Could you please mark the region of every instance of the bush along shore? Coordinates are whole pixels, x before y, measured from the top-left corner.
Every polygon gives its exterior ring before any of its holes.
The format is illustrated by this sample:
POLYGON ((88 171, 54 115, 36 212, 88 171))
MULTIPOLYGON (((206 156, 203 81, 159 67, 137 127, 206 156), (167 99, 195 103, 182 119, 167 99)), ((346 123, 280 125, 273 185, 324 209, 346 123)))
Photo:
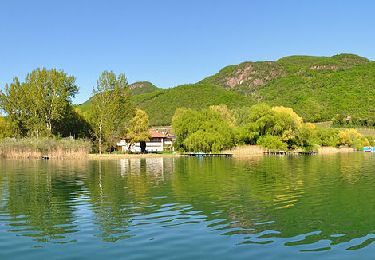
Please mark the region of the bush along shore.
MULTIPOLYGON (((365 146, 374 145, 374 137, 368 137, 362 136, 356 129, 349 129, 319 128, 315 125, 311 123, 305 123, 301 117, 290 108, 280 106, 272 107, 266 104, 258 104, 251 107, 246 107, 239 109, 229 109, 224 105, 213 106, 199 111, 190 109, 178 109, 173 118, 173 126, 176 136, 176 147, 179 151, 188 152, 195 152, 199 151, 207 153, 211 152, 215 153, 243 145, 257 145, 263 148, 267 152, 292 152, 308 154, 312 154, 318 151, 322 147, 341 147, 359 149, 365 146)), ((262 150, 252 148, 250 153, 258 153, 262 150)), ((242 149, 242 154, 249 149, 242 149)))
POLYGON ((0 157, 8 159, 39 159, 43 157, 58 159, 82 159, 87 158, 92 146, 90 141, 82 140, 83 139, 76 140, 68 138, 59 139, 55 138, 23 138, 19 139, 11 138, 7 138, 0 140, 0 157))

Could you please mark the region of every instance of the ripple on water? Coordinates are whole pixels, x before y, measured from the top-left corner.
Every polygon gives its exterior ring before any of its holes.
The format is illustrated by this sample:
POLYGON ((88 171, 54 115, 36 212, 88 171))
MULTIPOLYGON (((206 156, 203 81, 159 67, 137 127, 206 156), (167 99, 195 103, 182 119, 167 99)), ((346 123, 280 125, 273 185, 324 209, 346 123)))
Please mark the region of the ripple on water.
POLYGON ((287 158, 268 157, 245 161, 215 158, 198 160, 193 158, 166 158, 134 161, 46 162, 42 164, 32 162, 19 164, 1 161, 0 186, 0 259, 20 259, 26 255, 31 259, 85 258, 89 255, 94 259, 115 258, 142 259, 175 259, 208 258, 223 259, 264 258, 275 259, 280 258, 293 259, 321 257, 338 259, 351 258, 356 255, 365 258, 374 253, 375 197, 373 190, 375 179, 373 172, 375 162, 374 157, 357 153, 352 155, 342 155, 287 158))

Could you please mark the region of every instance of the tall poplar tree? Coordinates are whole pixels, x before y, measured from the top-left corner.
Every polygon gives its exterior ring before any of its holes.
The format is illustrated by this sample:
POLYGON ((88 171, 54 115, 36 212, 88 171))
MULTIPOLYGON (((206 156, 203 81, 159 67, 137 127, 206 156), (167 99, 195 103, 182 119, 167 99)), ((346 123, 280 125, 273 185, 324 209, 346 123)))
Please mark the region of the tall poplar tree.
POLYGON ((134 110, 130 100, 130 92, 129 92, 127 80, 124 74, 120 74, 117 76, 113 71, 104 71, 100 76, 97 82, 97 87, 93 90, 92 105, 90 120, 92 125, 94 136, 98 139, 99 153, 102 153, 102 147, 104 143, 110 146, 114 146, 116 142, 120 139, 126 127, 127 120, 130 118, 134 110))

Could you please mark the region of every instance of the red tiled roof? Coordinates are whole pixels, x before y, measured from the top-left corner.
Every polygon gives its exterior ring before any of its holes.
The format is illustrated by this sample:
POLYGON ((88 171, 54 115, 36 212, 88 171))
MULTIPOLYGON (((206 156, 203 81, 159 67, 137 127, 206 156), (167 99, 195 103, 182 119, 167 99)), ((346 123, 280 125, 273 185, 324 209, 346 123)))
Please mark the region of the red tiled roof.
POLYGON ((163 138, 167 137, 166 135, 155 130, 151 129, 150 128, 149 133, 151 138, 163 138))

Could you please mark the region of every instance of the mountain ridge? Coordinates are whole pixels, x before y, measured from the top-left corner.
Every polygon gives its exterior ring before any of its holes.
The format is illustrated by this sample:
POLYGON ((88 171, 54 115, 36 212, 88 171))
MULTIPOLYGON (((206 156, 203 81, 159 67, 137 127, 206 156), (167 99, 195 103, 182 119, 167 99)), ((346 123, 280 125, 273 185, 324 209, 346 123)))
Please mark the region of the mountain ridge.
POLYGON ((340 54, 330 57, 297 55, 280 58, 276 61, 248 61, 235 65, 226 66, 216 73, 193 84, 177 86, 169 89, 161 89, 148 82, 137 82, 130 85, 135 105, 144 110, 149 114, 151 125, 169 125, 176 108, 183 107, 199 109, 218 104, 225 104, 232 108, 251 105, 260 102, 291 107, 307 121, 316 122, 330 120, 338 114, 367 119, 375 117, 370 111, 373 98, 375 94, 375 63, 366 58, 351 54, 340 54))

